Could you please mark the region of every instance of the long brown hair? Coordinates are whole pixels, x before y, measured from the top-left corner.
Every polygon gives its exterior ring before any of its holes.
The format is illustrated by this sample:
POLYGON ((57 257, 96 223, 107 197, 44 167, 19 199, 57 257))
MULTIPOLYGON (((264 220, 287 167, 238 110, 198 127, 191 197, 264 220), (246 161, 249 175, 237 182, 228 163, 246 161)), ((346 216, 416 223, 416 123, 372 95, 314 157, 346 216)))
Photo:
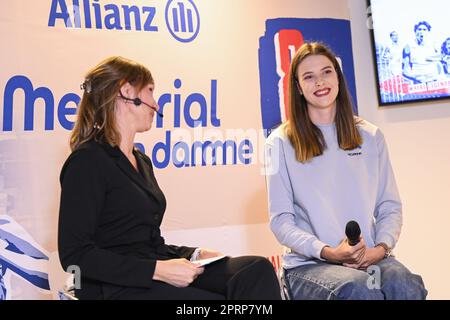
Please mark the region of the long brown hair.
POLYGON ((84 91, 77 113, 77 119, 71 135, 70 144, 71 149, 74 150, 83 143, 92 140, 108 143, 113 146, 119 145, 121 138, 117 128, 115 117, 115 99, 118 97, 121 86, 128 82, 140 91, 145 85, 154 83, 153 77, 148 69, 144 66, 134 61, 115 56, 105 59, 87 73, 83 85, 84 91))
POLYGON ((335 122, 339 147, 344 150, 350 150, 354 149, 362 144, 362 138, 356 127, 357 120, 354 119, 351 99, 344 76, 334 53, 328 47, 321 43, 315 42, 305 43, 301 46, 292 59, 289 76, 289 99, 288 112, 289 120, 284 124, 287 136, 295 150, 297 161, 304 163, 317 156, 322 155, 326 145, 322 132, 311 120, 308 111, 307 102, 304 96, 300 94, 298 86, 297 71, 298 65, 307 57, 311 55, 322 55, 327 57, 332 63, 337 73, 339 85, 339 89, 336 101, 336 109, 335 122))

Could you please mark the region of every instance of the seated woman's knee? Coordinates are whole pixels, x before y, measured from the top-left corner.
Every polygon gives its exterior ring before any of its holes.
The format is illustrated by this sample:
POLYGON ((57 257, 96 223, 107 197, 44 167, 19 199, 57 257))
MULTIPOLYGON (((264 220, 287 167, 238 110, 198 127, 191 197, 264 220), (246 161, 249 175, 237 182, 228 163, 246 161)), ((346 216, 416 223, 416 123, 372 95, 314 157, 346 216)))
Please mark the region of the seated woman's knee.
POLYGON ((351 281, 348 281, 341 285, 334 293, 335 299, 342 300, 383 300, 384 298, 382 291, 369 285, 367 277, 360 277, 362 278, 355 279, 351 281))

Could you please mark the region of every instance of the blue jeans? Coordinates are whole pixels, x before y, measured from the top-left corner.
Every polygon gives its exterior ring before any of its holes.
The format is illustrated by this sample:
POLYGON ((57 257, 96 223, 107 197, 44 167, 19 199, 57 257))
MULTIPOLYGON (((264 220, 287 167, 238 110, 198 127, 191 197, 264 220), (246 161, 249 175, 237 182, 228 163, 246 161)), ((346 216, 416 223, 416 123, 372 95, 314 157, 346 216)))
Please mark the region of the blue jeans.
POLYGON ((377 265, 371 266, 367 271, 354 269, 338 265, 331 264, 320 261, 315 264, 304 265, 291 269, 285 270, 285 278, 290 298, 296 300, 420 300, 425 299, 428 293, 420 276, 412 273, 402 264, 393 257, 389 257, 380 261, 377 265))

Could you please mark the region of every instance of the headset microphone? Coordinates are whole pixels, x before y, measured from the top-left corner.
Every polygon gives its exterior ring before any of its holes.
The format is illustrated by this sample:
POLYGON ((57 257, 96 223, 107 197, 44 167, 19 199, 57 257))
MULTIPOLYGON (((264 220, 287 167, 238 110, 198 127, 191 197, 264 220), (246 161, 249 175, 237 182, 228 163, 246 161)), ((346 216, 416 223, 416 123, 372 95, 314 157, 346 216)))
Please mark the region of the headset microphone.
POLYGON ((142 104, 143 104, 149 107, 159 115, 157 116, 163 117, 163 114, 160 112, 154 107, 150 105, 145 102, 144 102, 139 98, 138 97, 133 99, 125 97, 120 91, 120 97, 125 100, 133 102, 133 103, 135 106, 139 106, 142 104))

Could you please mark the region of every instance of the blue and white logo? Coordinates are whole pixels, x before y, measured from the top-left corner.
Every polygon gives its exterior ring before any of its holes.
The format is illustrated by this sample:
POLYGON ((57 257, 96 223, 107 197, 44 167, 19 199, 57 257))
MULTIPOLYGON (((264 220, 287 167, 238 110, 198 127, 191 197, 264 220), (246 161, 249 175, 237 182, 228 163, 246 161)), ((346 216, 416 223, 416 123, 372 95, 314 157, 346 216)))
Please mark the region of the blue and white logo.
MULTIPOLYGON (((90 29, 119 31, 160 32, 160 27, 157 23, 160 10, 157 6, 140 5, 136 5, 128 3, 121 5, 114 3, 99 3, 99 0, 72 0, 72 5, 70 0, 52 0, 49 13, 48 24, 49 27, 64 27, 68 29, 90 29)), ((168 0, 165 9, 165 19, 168 31, 178 42, 187 43, 193 41, 197 36, 200 30, 200 17, 198 9, 192 0, 168 0)))
POLYGON ((6 300, 10 298, 11 294, 11 276, 13 275, 24 279, 38 288, 47 293, 50 289, 48 277, 49 259, 48 255, 30 235, 25 230, 21 225, 14 221, 12 217, 5 215, 0 215, 0 300, 6 300))
POLYGON ((192 0, 169 0, 166 6, 165 13, 165 18, 168 30, 175 39, 184 43, 193 41, 198 35, 200 28, 200 16, 197 8, 192 0))

